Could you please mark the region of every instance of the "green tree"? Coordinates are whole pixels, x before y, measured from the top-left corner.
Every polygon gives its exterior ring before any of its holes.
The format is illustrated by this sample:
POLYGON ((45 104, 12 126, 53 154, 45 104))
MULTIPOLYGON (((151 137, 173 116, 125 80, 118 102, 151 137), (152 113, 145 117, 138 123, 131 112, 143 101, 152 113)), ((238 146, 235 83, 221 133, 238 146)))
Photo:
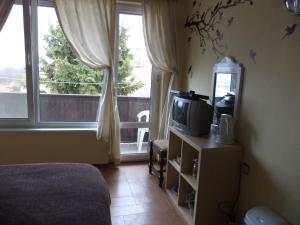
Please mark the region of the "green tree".
POLYGON ((118 94, 121 95, 126 95, 135 91, 142 87, 143 87, 143 83, 135 81, 135 77, 132 74, 133 68, 132 59, 133 61, 133 56, 130 52, 130 50, 127 46, 128 37, 127 33, 127 29, 123 27, 121 27, 119 35, 119 60, 118 77, 118 94))
MULTIPOLYGON (((44 36, 47 46, 45 47, 47 59, 40 59, 41 66, 41 70, 44 74, 41 79, 41 83, 44 83, 48 89, 49 88, 52 93, 73 94, 89 94, 93 95, 101 93, 101 87, 103 79, 103 71, 96 70, 89 67, 76 58, 59 25, 50 25, 48 34, 44 36)), ((119 95, 127 95, 144 86, 141 82, 135 80, 135 78, 132 73, 133 69, 133 56, 127 46, 128 37, 126 28, 121 27, 120 31, 119 64, 119 75, 117 91, 119 95)))

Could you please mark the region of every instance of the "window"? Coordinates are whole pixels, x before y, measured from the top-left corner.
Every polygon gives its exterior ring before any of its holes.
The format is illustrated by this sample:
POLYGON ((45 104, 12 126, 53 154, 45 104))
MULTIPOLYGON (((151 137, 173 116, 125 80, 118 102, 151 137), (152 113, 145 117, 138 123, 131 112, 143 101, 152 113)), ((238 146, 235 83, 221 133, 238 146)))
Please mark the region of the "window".
MULTIPOLYGON (((0 34, 0 127, 52 127, 57 128, 88 127, 92 128, 96 127, 96 117, 103 79, 103 71, 92 69, 80 62, 73 53, 61 29, 51 0, 17 0, 0 34)), ((135 151, 145 151, 146 147, 145 142, 149 135, 151 113, 151 72, 152 68, 147 56, 143 36, 142 19, 139 6, 132 7, 127 4, 118 4, 119 27, 117 26, 119 33, 117 55, 118 87, 118 101, 121 123, 121 140, 124 145, 135 146, 135 151)))
POLYGON ((83 64, 80 60, 75 57, 67 41, 59 24, 54 7, 38 6, 38 16, 39 70, 39 122, 95 122, 103 76, 102 71, 94 70, 83 64))
POLYGON ((5 24, 0 34, 0 108, 0 118, 12 119, 15 118, 28 118, 27 89, 27 84, 25 54, 24 28, 23 9, 23 4, 18 5, 14 4, 5 24))
POLYGON ((151 112, 150 108, 151 104, 151 94, 152 66, 148 58, 145 46, 143 32, 142 17, 140 13, 137 9, 130 9, 127 7, 119 7, 118 21, 119 23, 118 30, 119 28, 118 69, 118 103, 121 125, 121 154, 136 153, 143 153, 147 152, 147 142, 149 137, 149 133, 151 112))
POLYGON ((136 15, 120 13, 119 18, 119 48, 118 89, 118 104, 123 110, 120 111, 120 118, 121 122, 139 122, 138 113, 142 111, 150 111, 151 77, 152 66, 148 58, 144 42, 142 22, 142 15, 136 15))

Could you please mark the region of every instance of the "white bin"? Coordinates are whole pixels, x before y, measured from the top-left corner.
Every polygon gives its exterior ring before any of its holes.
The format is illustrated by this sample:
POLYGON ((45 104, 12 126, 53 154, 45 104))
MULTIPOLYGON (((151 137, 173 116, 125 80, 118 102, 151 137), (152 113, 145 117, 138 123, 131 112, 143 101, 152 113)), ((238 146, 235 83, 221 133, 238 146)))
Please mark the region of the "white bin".
POLYGON ((250 209, 246 214, 244 220, 243 225, 289 225, 286 220, 285 220, 280 216, 270 209, 266 207, 257 207, 250 209))

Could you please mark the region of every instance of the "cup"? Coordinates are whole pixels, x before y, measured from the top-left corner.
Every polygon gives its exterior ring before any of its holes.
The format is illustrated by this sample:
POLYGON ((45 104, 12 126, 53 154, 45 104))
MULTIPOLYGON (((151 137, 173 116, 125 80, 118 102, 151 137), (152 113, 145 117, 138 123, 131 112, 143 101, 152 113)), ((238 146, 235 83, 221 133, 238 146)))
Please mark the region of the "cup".
POLYGON ((210 129, 211 134, 216 135, 219 133, 219 125, 217 124, 211 124, 210 129))

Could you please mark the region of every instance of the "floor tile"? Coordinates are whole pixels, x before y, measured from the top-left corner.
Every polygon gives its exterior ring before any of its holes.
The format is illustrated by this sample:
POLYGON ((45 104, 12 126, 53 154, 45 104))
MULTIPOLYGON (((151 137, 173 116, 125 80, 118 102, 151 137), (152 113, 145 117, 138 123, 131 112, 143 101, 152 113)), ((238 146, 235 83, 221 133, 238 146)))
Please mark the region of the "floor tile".
POLYGON ((121 181, 123 182, 117 182, 116 184, 108 183, 110 193, 111 197, 130 197, 132 194, 131 190, 127 182, 125 181, 121 181))
POLYGON ((134 205, 130 206, 111 206, 111 215, 114 216, 120 216, 129 215, 133 214, 146 212, 147 209, 148 208, 141 205, 134 205))
POLYGON ((124 221, 125 225, 185 225, 184 221, 175 214, 173 213, 139 213, 141 214, 136 214, 124 216, 124 221))
POLYGON ((103 168, 99 168, 108 185, 111 197, 111 205, 112 225, 186 225, 186 224, 177 212, 175 208, 169 200, 164 190, 159 187, 157 179, 155 176, 149 174, 147 164, 124 164, 126 165, 110 166, 103 168))
POLYGON ((124 206, 135 205, 136 203, 135 198, 131 197, 112 197, 111 200, 111 206, 124 206))

